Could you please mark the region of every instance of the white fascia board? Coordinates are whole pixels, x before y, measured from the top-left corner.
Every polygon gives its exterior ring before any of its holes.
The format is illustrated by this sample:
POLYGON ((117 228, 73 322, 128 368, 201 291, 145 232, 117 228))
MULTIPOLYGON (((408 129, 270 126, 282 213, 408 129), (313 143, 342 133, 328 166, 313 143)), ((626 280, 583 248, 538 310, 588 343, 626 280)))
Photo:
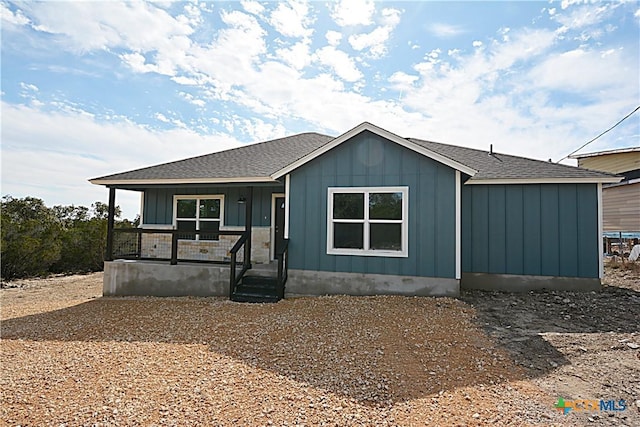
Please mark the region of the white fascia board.
POLYGON ((179 184, 218 184, 241 183, 250 183, 255 182, 268 183, 277 182, 277 180, 268 176, 266 177, 242 177, 220 178, 172 179, 93 179, 88 181, 91 183, 97 185, 156 185, 179 184))
POLYGON ((465 185, 475 185, 486 184, 490 185, 509 184, 563 184, 596 183, 615 183, 619 182, 621 178, 617 177, 605 177, 601 178, 528 178, 496 179, 470 179, 465 182, 465 185))
POLYGON ((640 146, 634 147, 617 149, 607 150, 598 152, 594 152, 581 154, 574 154, 567 157, 573 159, 580 159, 584 158, 601 156, 606 155, 626 153, 632 152, 636 152, 640 151, 640 146))
POLYGON ((310 161, 322 155, 364 131, 369 131, 383 138, 387 139, 413 151, 460 171, 471 176, 475 175, 477 171, 467 166, 452 160, 401 137, 367 122, 363 123, 341 135, 335 138, 330 143, 326 144, 271 175, 271 178, 277 179, 287 174, 310 161))

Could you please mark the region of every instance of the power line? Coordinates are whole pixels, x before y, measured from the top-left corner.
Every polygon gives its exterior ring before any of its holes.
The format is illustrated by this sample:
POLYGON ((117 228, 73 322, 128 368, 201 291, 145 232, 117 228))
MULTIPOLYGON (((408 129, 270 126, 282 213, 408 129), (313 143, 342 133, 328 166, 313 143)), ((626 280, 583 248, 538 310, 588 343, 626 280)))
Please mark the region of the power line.
POLYGON ((572 152, 559 160, 555 163, 558 163, 579 151, 588 145, 601 137, 619 125, 628 118, 640 109, 640 105, 612 126, 584 144, 577 149, 572 152))

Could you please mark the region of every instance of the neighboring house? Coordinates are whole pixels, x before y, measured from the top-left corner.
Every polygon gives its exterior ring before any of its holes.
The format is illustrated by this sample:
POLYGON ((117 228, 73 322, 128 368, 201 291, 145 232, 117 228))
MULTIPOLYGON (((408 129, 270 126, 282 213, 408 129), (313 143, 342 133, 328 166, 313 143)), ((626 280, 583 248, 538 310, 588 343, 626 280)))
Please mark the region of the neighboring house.
POLYGON ((366 122, 337 137, 307 133, 91 180, 110 189, 109 206, 113 214, 116 189, 139 191, 142 196, 141 229, 115 231, 111 214, 108 249, 104 280, 104 295, 230 295, 237 300, 256 300, 261 288, 275 287, 272 300, 286 295, 357 294, 458 295, 461 287, 521 291, 541 288, 589 290, 599 288, 602 275, 601 185, 620 181, 614 175, 514 156, 401 137, 366 122), (255 278, 270 275, 268 263, 277 257, 279 265, 277 278, 255 278))
POLYGON ((570 157, 578 160, 578 167, 625 176, 621 182, 603 185, 603 232, 608 233, 627 233, 631 232, 640 233, 640 147, 631 148, 574 155, 570 157))

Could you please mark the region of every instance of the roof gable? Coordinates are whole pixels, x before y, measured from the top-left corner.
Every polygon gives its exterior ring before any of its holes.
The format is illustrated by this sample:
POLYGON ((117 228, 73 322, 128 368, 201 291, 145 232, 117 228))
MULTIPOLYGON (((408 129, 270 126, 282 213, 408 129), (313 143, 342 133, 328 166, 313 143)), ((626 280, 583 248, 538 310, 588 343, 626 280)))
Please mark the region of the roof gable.
POLYGON ((367 122, 363 123, 348 131, 297 160, 272 174, 271 177, 277 179, 285 175, 316 158, 335 148, 346 141, 363 132, 368 131, 388 140, 441 163, 472 176, 478 171, 470 167, 451 158, 446 157, 425 147, 415 143, 408 139, 402 138, 388 131, 367 122))

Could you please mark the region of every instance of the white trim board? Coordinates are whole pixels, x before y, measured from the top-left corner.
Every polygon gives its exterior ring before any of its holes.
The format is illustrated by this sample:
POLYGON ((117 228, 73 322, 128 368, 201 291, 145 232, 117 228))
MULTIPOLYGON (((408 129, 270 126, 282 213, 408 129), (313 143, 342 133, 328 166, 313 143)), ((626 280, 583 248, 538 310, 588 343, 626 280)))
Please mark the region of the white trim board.
POLYGON ((408 140, 367 122, 363 123, 335 138, 328 143, 271 175, 274 180, 279 178, 287 174, 310 161, 320 156, 338 146, 344 142, 365 131, 371 132, 379 136, 411 150, 455 169, 463 172, 471 176, 475 175, 477 171, 469 167, 425 148, 408 140))
POLYGON ((271 205, 270 238, 270 260, 275 260, 275 231, 276 223, 275 225, 276 213, 276 198, 285 198, 285 216, 286 214, 286 197, 284 193, 272 193, 271 198, 271 205))
POLYGON ((483 184, 488 185, 511 184, 568 184, 591 183, 616 183, 620 181, 621 177, 602 177, 600 178, 511 178, 503 179, 499 178, 495 179, 470 179, 465 182, 465 185, 479 185, 483 184))
POLYGON ((459 280, 461 277, 461 180, 460 171, 456 170, 455 173, 455 278, 459 280))
POLYGON ((179 179, 175 178, 161 179, 106 179, 100 178, 89 180, 90 184, 101 185, 148 185, 159 184, 163 185, 170 184, 220 184, 243 183, 277 183, 278 181, 270 177, 227 177, 225 178, 183 178, 179 179))

